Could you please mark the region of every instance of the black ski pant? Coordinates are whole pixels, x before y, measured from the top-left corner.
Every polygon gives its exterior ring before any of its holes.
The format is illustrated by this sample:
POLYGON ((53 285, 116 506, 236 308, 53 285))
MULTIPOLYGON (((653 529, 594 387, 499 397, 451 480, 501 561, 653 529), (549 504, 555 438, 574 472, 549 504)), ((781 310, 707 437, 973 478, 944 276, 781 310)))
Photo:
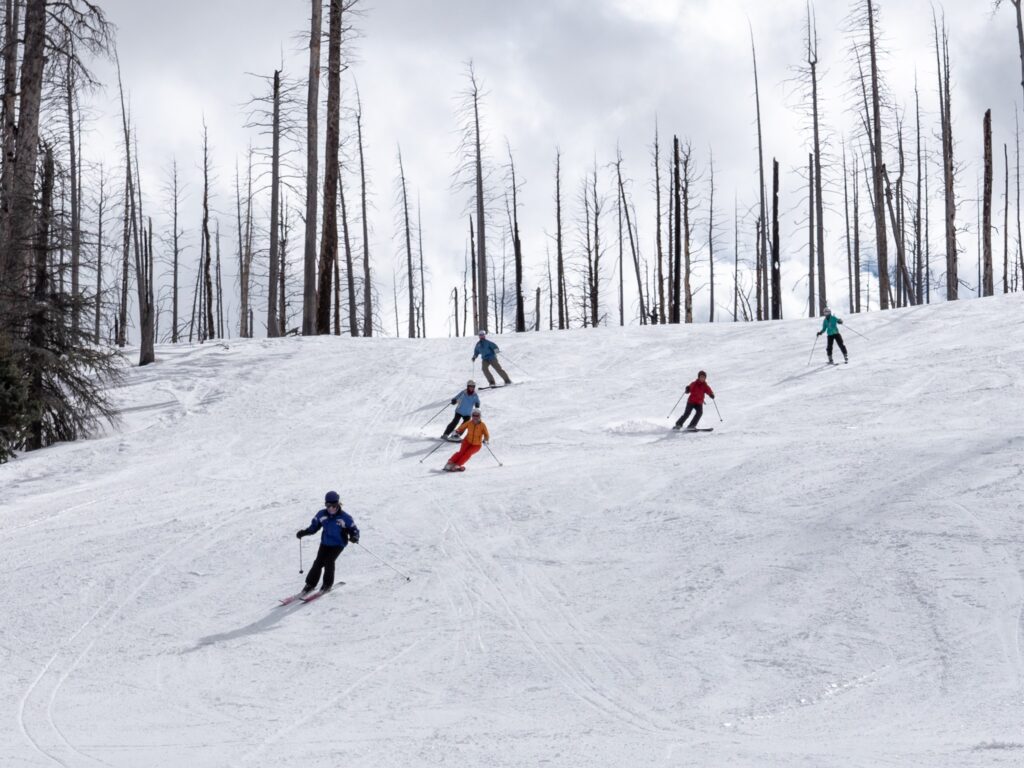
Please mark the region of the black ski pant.
POLYGON ((315 588, 320 579, 323 570, 323 580, 322 589, 329 589, 333 586, 335 573, 335 562, 345 546, 332 546, 321 544, 313 564, 310 568, 305 581, 306 586, 311 589, 315 588))
POLYGON ((676 425, 677 427, 681 428, 691 413, 695 414, 689 426, 689 427, 694 428, 702 417, 703 411, 703 405, 691 403, 688 402, 682 416, 677 420, 676 425))
POLYGON ((461 423, 464 423, 470 419, 470 416, 462 415, 456 412, 456 414, 447 426, 443 434, 444 436, 448 436, 454 431, 459 424, 461 418, 461 423))
POLYGON ((836 342, 846 359, 848 354, 842 338, 841 334, 837 333, 827 337, 827 351, 828 359, 831 361, 833 354, 833 347, 836 342))

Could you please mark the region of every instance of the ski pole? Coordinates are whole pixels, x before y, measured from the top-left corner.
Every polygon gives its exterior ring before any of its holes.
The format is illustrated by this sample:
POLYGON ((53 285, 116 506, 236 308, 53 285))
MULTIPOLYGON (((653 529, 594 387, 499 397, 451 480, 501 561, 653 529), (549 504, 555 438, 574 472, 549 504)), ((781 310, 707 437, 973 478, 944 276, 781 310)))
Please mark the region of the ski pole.
POLYGON ((429 425, 429 424, 450 406, 446 403, 442 408, 429 419, 421 428, 422 429, 429 425))
POLYGON ((423 463, 423 461, 437 451, 446 441, 442 440, 432 449, 424 456, 420 459, 418 463, 423 463))
POLYGON ((817 341, 821 334, 817 334, 815 339, 807 365, 809 366, 813 358, 813 355, 816 348, 817 341))
POLYGON ((299 549, 299 573, 301 574, 303 573, 302 554, 302 541, 301 537, 298 541, 299 549))
POLYGON ((672 409, 666 418, 671 418, 672 414, 679 404, 685 395, 686 393, 685 391, 676 402, 672 408, 672 409))
POLYGON ((845 324, 844 323, 844 327, 862 338, 866 339, 864 340, 870 340, 865 336, 849 326, 845 324))
POLYGON ((498 460, 498 459, 494 453, 490 448, 488 442, 483 442, 484 446, 487 447, 488 450, 499 466, 504 466, 500 460, 498 460))
POLYGON ((712 397, 712 401, 716 409, 716 411, 720 420, 720 422, 724 422, 724 420, 721 415, 720 411, 718 408, 716 400, 712 397))
POLYGON ((356 542, 361 548, 375 558, 380 562, 389 568, 405 578, 406 581, 411 581, 411 577, 393 566, 360 543, 356 542))
POLYGON ((503 354, 504 359, 508 362, 512 364, 512 366, 525 375, 528 375, 526 371, 523 370, 521 366, 520 366, 512 359, 508 356, 503 354))

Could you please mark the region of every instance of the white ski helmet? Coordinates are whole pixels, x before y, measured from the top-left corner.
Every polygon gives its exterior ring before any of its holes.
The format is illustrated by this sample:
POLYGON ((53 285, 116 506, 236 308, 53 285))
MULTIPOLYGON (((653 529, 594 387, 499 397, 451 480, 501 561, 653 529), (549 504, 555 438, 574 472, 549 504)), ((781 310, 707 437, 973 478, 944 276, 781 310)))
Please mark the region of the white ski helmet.
POLYGON ((481 417, 481 412, 479 408, 474 408, 471 414, 472 417, 481 417))
POLYGON ((479 336, 486 336, 487 332, 485 329, 482 329, 477 332, 478 337, 479 336))
POLYGON ((826 307, 824 310, 824 316, 830 316, 832 313, 830 308, 826 307))
POLYGON ((472 387, 476 388, 476 383, 473 379, 469 379, 466 384, 467 388, 472 387))

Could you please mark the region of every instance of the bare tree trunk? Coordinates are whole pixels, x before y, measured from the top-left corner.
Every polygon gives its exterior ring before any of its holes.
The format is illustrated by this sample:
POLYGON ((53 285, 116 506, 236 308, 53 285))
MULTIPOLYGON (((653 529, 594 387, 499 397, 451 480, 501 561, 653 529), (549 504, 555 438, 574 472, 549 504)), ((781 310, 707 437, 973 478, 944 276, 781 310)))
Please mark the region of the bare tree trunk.
POLYGON ((809 247, 808 256, 808 317, 814 317, 816 305, 815 298, 815 265, 815 189, 814 156, 810 153, 808 163, 808 243, 809 247))
POLYGON ((415 338, 416 332, 416 313, 415 306, 413 260, 411 241, 411 228, 408 204, 407 187, 400 146, 398 152, 398 160, 400 175, 400 189, 407 263, 408 313, 408 332, 409 338, 415 338))
POLYGON ((906 291, 911 304, 916 303, 911 280, 907 271, 904 238, 893 203, 893 190, 884 164, 882 170, 886 185, 886 201, 890 216, 890 220, 894 231, 897 250, 897 267, 901 285, 906 291))
POLYGON ((282 321, 284 310, 283 302, 278 301, 279 264, 280 196, 280 123, 281 91, 280 70, 275 70, 273 77, 272 106, 271 193, 270 210, 269 259, 267 318, 267 334, 269 338, 275 338, 281 335, 282 321))
POLYGON ((342 227, 347 279, 348 309, 349 332, 351 337, 357 337, 359 333, 357 314, 357 302, 355 286, 353 253, 351 247, 349 223, 344 186, 344 177, 339 173, 339 193, 341 208, 342 227))
POLYGON ((510 220, 514 257, 516 314, 515 323, 516 332, 526 332, 524 297, 523 292, 523 279, 522 248, 518 223, 518 194, 514 163, 510 146, 508 150, 512 192, 512 204, 510 220))
POLYGON ((947 32, 943 23, 941 41, 937 19, 933 19, 935 34, 937 66, 939 86, 943 152, 943 170, 945 193, 946 294, 947 300, 956 300, 958 296, 958 259, 955 218, 956 212, 951 102, 950 73, 947 32))
POLYGON ((286 287, 287 247, 289 241, 290 227, 290 210, 282 200, 282 211, 280 217, 281 236, 280 241, 280 263, 278 288, 279 292, 279 335, 284 336, 287 332, 286 287))
POLYGON ((1008 236, 1009 219, 1008 221, 1009 201, 1009 176, 1008 153, 1008 146, 1004 142, 1004 156, 1005 178, 1004 201, 1004 225, 1003 229, 1004 239, 1003 282, 1003 294, 1009 293, 1008 269, 1009 265, 1008 236))
POLYGON ((924 260, 922 252, 922 146, 921 136, 920 103, 917 85, 915 80, 916 143, 916 198, 914 230, 915 234, 915 292, 919 303, 923 302, 924 284, 924 260))
POLYGON ((478 330, 480 330, 477 295, 477 278, 478 272, 475 261, 476 257, 475 232, 472 215, 469 216, 470 240, 470 271, 472 278, 472 296, 473 318, 474 327, 478 330))
MULTIPOLYGON (((103 285, 102 279, 103 275, 103 229, 107 202, 105 188, 105 176, 103 167, 101 164, 99 175, 97 211, 96 283, 93 343, 99 346, 101 339, 101 324, 103 285)), ((175 300, 177 288, 177 266, 175 262, 175 300)))
POLYGON ((367 186, 364 155, 364 144, 362 134, 362 121, 361 98, 357 89, 357 105, 356 118, 360 173, 362 238, 363 242, 363 287, 364 291, 363 302, 363 337, 371 337, 373 333, 373 311, 372 286, 368 229, 367 194, 367 186))
MULTIPOLYGON (((23 50, 19 94, 18 124, 11 142, 14 146, 13 158, 8 152, 10 147, 5 147, 4 169, 11 171, 7 181, 9 192, 6 196, 3 225, 0 229, 0 247, 5 248, 0 254, 0 287, 15 292, 28 285, 27 276, 34 258, 35 188, 39 139, 39 126, 45 57, 46 19, 46 0, 27 0, 23 36, 23 50)), ((5 121, 13 119, 13 112, 5 121)))
POLYGON ((317 250, 316 246, 318 161, 318 118, 321 51, 322 0, 312 0, 311 25, 309 45, 309 66, 307 100, 307 146, 304 257, 304 279, 302 335, 312 335, 316 332, 317 318, 317 250))
POLYGON ((221 243, 219 223, 219 218, 216 223, 215 239, 216 263, 216 295, 217 317, 217 334, 218 338, 225 338, 223 302, 222 278, 221 243))
POLYGON ((207 128, 204 121, 203 130, 203 205, 202 227, 203 249, 203 278, 205 302, 205 316, 206 338, 213 338, 216 331, 215 320, 213 310, 213 295, 212 262, 213 258, 209 222, 209 166, 207 128))
POLYGON ((844 236, 846 248, 848 275, 848 307, 851 314, 855 311, 854 296, 854 285, 852 247, 850 225, 849 186, 849 180, 847 171, 846 144, 844 138, 842 154, 842 167, 844 190, 844 219, 845 223, 844 236))
MULTIPOLYGON (((44 153, 40 208, 38 219, 32 220, 36 227, 29 249, 34 259, 34 282, 33 292, 34 306, 29 325, 29 345, 36 354, 42 354, 46 347, 47 301, 50 290, 47 264, 50 239, 54 170, 53 151, 48 144, 44 146, 44 153)), ((30 391, 32 402, 43 403, 46 396, 44 388, 43 365, 35 365, 31 375, 30 391)), ((29 425, 28 449, 33 450, 42 449, 44 423, 41 416, 33 419, 29 425)))
POLYGON ((860 195, 859 160, 855 155, 854 160, 852 189, 853 199, 853 256, 855 309, 856 313, 861 313, 861 291, 860 276, 861 272, 860 257, 860 232, 859 203, 860 195))
POLYGON ((764 165, 763 137, 762 128, 756 54, 753 37, 752 28, 750 33, 754 75, 756 116, 758 139, 759 191, 759 216, 761 223, 761 236, 757 268, 757 272, 760 277, 757 290, 757 320, 767 319, 769 298, 767 259, 768 248, 767 231, 767 210, 764 165))
MULTIPOLYGON (((648 308, 645 299, 643 284, 641 275, 639 250, 637 246, 637 240, 634 236, 633 224, 630 215, 629 203, 625 195, 624 184, 621 172, 621 155, 619 155, 616 165, 620 203, 624 213, 625 221, 638 289, 640 320, 641 325, 647 324, 648 320, 647 312, 648 308)), ((620 322, 624 319, 620 317, 620 322)))
POLYGON ((331 296, 332 276, 337 258, 338 242, 337 216, 338 202, 338 181, 340 134, 340 93, 342 0, 330 0, 329 13, 327 114, 323 200, 323 215, 320 251, 317 302, 316 333, 329 334, 331 330, 331 296))
POLYGON ((420 290, 420 329, 422 338, 426 336, 426 302, 423 234, 421 208, 418 193, 417 198, 417 220, 418 242, 419 264, 420 290))
POLYGON ((475 197, 477 249, 476 262, 478 273, 478 293, 477 297, 478 311, 478 329, 485 329, 488 321, 488 267, 486 241, 485 197, 482 152, 483 146, 480 123, 479 108, 481 92, 471 63, 469 68, 470 94, 472 102, 473 124, 473 158, 475 177, 475 197))
POLYGON ((738 322, 739 302, 739 222, 738 197, 734 197, 734 270, 733 281, 734 285, 733 296, 733 322, 738 322))
POLYGON ((887 238, 883 179, 882 175, 883 151, 881 132, 881 102, 877 55, 877 37, 875 29, 875 12, 873 0, 866 0, 869 39, 871 97, 871 123, 872 135, 871 148, 872 152, 874 208, 880 299, 880 308, 884 310, 889 308, 890 285, 888 269, 887 238))
POLYGON ((73 43, 69 43, 70 47, 66 68, 66 102, 68 126, 69 161, 71 232, 71 256, 72 334, 77 337, 79 328, 81 306, 79 301, 80 293, 81 223, 80 183, 81 179, 80 159, 77 150, 77 142, 80 138, 75 123, 75 92, 76 86, 74 62, 75 54, 73 43))
POLYGON ((681 296, 682 288, 681 283, 682 261, 682 202, 680 164, 680 145, 678 136, 674 136, 673 141, 673 206, 674 226, 673 279, 670 318, 670 322, 676 324, 681 323, 681 296))
POLYGON ((684 293, 683 298, 684 320, 688 325, 693 322, 693 309, 691 279, 692 265, 691 258, 692 230, 690 216, 691 151, 690 145, 688 142, 684 150, 683 163, 682 190, 683 239, 684 265, 683 283, 684 293))
POLYGON ((558 287, 558 330, 563 330, 567 328, 568 318, 568 299, 566 291, 563 243, 562 211, 560 173, 560 150, 556 155, 556 188, 555 195, 556 217, 556 280, 558 287))
MULTIPOLYGON (((4 69, 2 111, 3 118, 0 145, 3 155, 0 164, 0 285, 10 287, 15 275, 8 273, 8 269, 14 269, 14 252, 11 240, 11 214, 15 181, 15 168, 17 156, 18 118, 18 47, 20 31, 19 18, 21 0, 6 0, 4 20, 4 38, 3 61, 4 69)), ((17 282, 22 282, 19 275, 17 282)))
POLYGON ((601 244, 600 219, 602 204, 598 194, 598 178, 596 164, 593 173, 592 197, 593 205, 593 253, 590 290, 590 300, 592 327, 599 327, 601 318, 600 311, 600 288, 601 244))
POLYGON ((771 273, 772 277, 771 294, 771 319, 776 320, 782 319, 781 265, 780 258, 779 209, 779 162, 773 159, 772 230, 771 273))
POLYGON ((657 308, 661 323, 665 323, 665 279, 663 266, 664 258, 662 243, 662 206, 660 168, 660 149, 657 126, 656 127, 654 149, 655 189, 656 203, 656 239, 657 261, 656 271, 657 291, 657 308))
POLYGON ((820 137, 820 118, 818 94, 818 39, 816 27, 816 19, 808 6, 807 62, 810 68, 813 128, 813 163, 812 174, 814 192, 812 196, 815 204, 814 215, 817 239, 816 247, 817 255, 817 275, 818 313, 823 314, 827 305, 827 287, 824 256, 825 252, 824 240, 825 236, 823 204, 822 155, 820 137))
POLYGON ((990 109, 985 111, 984 122, 984 170, 983 215, 982 233, 983 241, 983 295, 990 296, 994 294, 994 285, 992 255, 992 205, 993 171, 991 113, 990 109))

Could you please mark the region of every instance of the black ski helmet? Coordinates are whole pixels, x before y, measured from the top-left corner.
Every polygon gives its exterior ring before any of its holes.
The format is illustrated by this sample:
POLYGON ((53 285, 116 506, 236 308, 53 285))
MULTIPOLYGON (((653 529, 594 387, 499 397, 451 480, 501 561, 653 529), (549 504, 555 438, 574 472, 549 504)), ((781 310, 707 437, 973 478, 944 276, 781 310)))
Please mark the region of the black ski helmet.
POLYGON ((332 490, 327 492, 324 499, 325 505, 336 504, 340 505, 340 498, 337 492, 332 490))

